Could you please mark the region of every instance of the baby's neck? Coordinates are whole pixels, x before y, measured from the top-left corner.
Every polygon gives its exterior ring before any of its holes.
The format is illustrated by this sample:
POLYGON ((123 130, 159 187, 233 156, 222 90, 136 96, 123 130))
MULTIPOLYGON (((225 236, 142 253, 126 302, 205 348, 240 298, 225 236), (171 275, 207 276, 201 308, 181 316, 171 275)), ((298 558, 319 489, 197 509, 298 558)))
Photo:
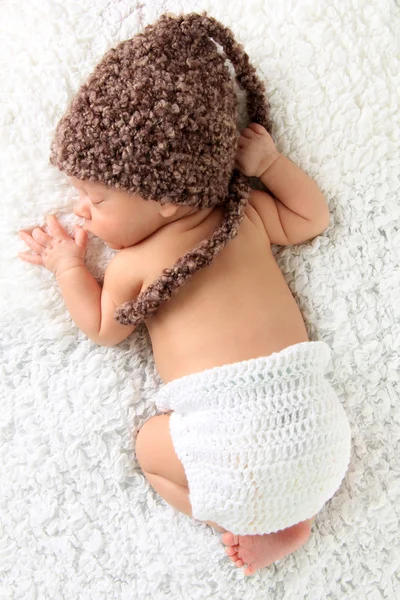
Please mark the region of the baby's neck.
POLYGON ((223 209, 220 207, 213 207, 194 211, 194 213, 187 214, 175 220, 172 220, 157 229, 151 234, 138 242, 135 246, 152 244, 168 238, 176 239, 186 233, 200 227, 207 227, 206 222, 211 219, 215 220, 215 227, 217 227, 222 218, 223 209))
POLYGON ((175 226, 175 229, 181 233, 191 230, 200 225, 210 216, 213 211, 218 210, 214 207, 209 208, 201 209, 193 213, 186 215, 171 223, 166 226, 175 226))

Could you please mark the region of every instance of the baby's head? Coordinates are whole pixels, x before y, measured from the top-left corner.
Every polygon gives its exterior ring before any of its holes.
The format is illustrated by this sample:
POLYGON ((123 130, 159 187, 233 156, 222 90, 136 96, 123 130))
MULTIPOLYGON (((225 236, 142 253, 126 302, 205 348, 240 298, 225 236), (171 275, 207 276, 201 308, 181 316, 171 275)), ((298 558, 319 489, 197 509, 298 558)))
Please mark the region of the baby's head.
POLYGON ((115 312, 119 323, 136 325, 155 314, 161 304, 197 271, 211 263, 213 259, 236 234, 244 214, 250 189, 248 181, 234 166, 237 146, 237 99, 226 60, 230 59, 235 69, 237 81, 247 92, 247 107, 250 120, 261 124, 270 132, 269 106, 264 93, 265 89, 242 46, 237 43, 231 31, 204 12, 177 16, 165 14, 154 24, 146 27, 143 32, 109 50, 76 95, 66 113, 58 123, 51 149, 50 162, 68 175, 84 195, 76 214, 89 219, 87 228, 115 248, 131 245, 154 227, 159 228, 165 220, 178 218, 187 211, 224 206, 224 220, 209 240, 205 240, 167 269, 134 301, 126 303, 115 312), (85 194, 93 192, 93 203, 85 202, 85 194), (222 47, 227 55, 220 53, 213 39, 222 47))
POLYGON ((70 183, 79 191, 79 199, 76 204, 73 211, 75 215, 85 220, 83 228, 103 240, 110 248, 118 250, 135 245, 166 225, 184 217, 199 209, 195 207, 181 206, 169 202, 162 204, 152 200, 145 200, 138 194, 129 194, 125 191, 110 187, 98 182, 77 179, 76 177, 69 176, 70 183))

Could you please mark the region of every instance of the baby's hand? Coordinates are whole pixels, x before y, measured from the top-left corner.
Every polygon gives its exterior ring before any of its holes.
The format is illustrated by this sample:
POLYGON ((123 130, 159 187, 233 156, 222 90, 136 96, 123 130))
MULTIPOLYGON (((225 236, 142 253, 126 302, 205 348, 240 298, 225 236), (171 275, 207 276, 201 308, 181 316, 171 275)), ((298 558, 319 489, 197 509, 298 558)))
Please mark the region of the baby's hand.
POLYGON ((80 227, 76 226, 75 240, 71 238, 58 221, 54 215, 47 216, 47 222, 50 234, 45 233, 40 227, 34 228, 31 235, 23 230, 19 232, 20 238, 37 254, 31 254, 27 252, 21 252, 17 254, 21 259, 32 264, 42 265, 51 271, 57 276, 77 266, 84 265, 84 259, 86 251, 87 241, 87 232, 80 227))
POLYGON ((235 163, 235 168, 248 177, 259 177, 273 164, 280 154, 277 150, 271 136, 262 125, 255 123, 251 123, 248 127, 243 130, 238 140, 238 146, 235 163))

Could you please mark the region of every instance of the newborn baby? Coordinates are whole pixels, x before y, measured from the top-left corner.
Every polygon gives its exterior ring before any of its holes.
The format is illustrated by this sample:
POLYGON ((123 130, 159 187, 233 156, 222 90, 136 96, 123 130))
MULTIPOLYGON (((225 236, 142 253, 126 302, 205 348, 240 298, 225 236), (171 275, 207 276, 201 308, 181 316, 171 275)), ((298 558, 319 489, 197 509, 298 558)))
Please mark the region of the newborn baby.
MULTIPOLYGON (((98 151, 92 153, 85 137, 85 153, 78 145, 102 110, 92 110, 90 122, 81 120, 94 84, 105 80, 94 76, 81 91, 82 104, 72 105, 69 114, 84 124, 72 158, 66 152, 79 127, 71 122, 60 126, 52 162, 64 171, 81 196, 73 212, 85 222, 72 239, 53 216, 47 217, 48 233, 39 227, 19 234, 35 254, 19 253, 23 260, 53 270, 72 318, 93 342, 111 347, 129 336, 140 322, 145 322, 150 335, 156 366, 163 383, 154 400, 160 413, 143 424, 136 439, 136 457, 149 483, 174 508, 223 532, 222 540, 232 561, 248 575, 296 550, 307 541, 314 516, 338 488, 347 470, 350 448, 350 430, 344 410, 324 375, 331 355, 325 342, 310 342, 300 311, 272 254, 271 244, 290 245, 305 242, 324 232, 330 222, 327 205, 316 184, 291 161, 279 152, 265 126, 252 121, 241 133, 231 155, 219 154, 228 163, 226 182, 235 168, 236 183, 228 203, 192 200, 203 190, 195 185, 195 170, 187 169, 185 187, 177 194, 183 175, 170 165, 167 180, 176 178, 168 196, 152 197, 137 192, 139 174, 157 193, 163 183, 157 170, 151 179, 143 169, 151 160, 152 144, 145 162, 142 151, 129 161, 125 143, 118 169, 96 158, 101 151, 116 156, 110 150, 111 133, 98 151), (108 265, 102 289, 84 265, 88 231, 118 251, 108 265), (271 193, 248 189, 244 177, 258 176, 271 193)), ((187 25, 214 25, 213 36, 226 48, 233 35, 216 20, 182 17, 175 35, 180 36, 187 25)), ((207 156, 210 178, 203 185, 218 186, 212 175, 213 161, 207 156)), ((202 150, 193 166, 200 171, 205 154, 202 150)), ((170 16, 167 28, 147 31, 171 35, 170 16)), ((168 130, 161 118, 164 134, 173 131, 171 144, 180 127, 168 130)), ((147 133, 153 135, 153 123, 146 121, 147 133)), ((140 143, 148 143, 149 136, 137 137, 140 143)), ((180 111, 169 105, 169 116, 180 111)), ((116 55, 110 50, 109 58, 116 64, 116 55)), ((164 144, 158 128, 156 142, 164 144)), ((140 123, 129 120, 140 132, 140 123)), ((122 120, 117 127, 119 144, 122 120)), ((229 130, 220 130, 221 141, 229 130)), ((241 50, 240 59, 245 62, 247 56, 241 50)), ((192 155, 180 153, 176 160, 192 155)), ((196 147, 188 144, 187 153, 196 147)))

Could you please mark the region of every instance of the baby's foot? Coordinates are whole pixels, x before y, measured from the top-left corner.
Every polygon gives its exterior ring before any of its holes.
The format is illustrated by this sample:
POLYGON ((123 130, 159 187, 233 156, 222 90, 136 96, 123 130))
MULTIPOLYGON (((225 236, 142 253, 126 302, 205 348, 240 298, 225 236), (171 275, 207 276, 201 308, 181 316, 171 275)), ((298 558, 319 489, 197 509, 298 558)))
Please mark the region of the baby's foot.
POLYGON ((293 552, 301 546, 308 540, 310 532, 310 521, 305 521, 283 530, 274 533, 262 535, 251 535, 241 536, 228 532, 222 536, 221 541, 227 546, 225 551, 238 568, 247 565, 244 571, 245 576, 253 575, 257 570, 265 567, 293 552))

